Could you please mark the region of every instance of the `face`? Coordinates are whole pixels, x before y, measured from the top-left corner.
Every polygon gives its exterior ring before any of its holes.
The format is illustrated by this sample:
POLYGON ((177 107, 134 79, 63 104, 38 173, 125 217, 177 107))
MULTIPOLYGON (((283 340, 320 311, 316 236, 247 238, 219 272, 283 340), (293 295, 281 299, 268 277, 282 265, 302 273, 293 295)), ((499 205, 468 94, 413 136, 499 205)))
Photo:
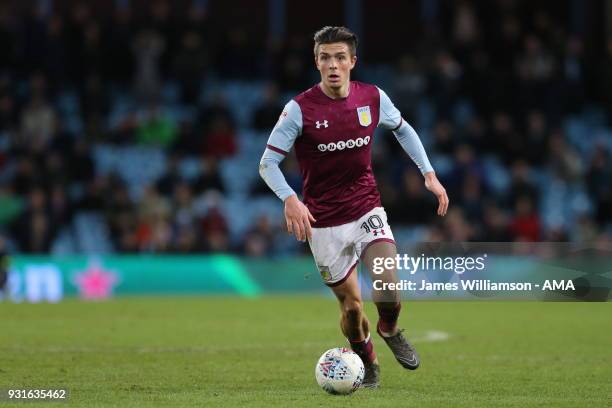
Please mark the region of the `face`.
POLYGON ((351 55, 349 46, 343 42, 338 43, 322 44, 319 45, 315 59, 317 68, 320 72, 323 85, 332 89, 339 89, 346 85, 350 79, 350 71, 354 68, 357 57, 351 55))

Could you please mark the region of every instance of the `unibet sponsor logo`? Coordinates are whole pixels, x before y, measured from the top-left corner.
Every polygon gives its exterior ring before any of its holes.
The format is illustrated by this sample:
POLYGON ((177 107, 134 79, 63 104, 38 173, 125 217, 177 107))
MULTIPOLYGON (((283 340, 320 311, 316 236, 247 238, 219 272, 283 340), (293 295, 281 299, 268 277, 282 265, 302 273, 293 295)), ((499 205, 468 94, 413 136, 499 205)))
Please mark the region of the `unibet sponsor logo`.
POLYGON ((351 149, 356 147, 360 147, 368 145, 370 141, 370 136, 366 136, 365 138, 350 139, 346 141, 340 141, 336 143, 332 142, 327 144, 319 144, 318 149, 322 152, 328 151, 332 152, 338 150, 340 151, 346 149, 351 149))

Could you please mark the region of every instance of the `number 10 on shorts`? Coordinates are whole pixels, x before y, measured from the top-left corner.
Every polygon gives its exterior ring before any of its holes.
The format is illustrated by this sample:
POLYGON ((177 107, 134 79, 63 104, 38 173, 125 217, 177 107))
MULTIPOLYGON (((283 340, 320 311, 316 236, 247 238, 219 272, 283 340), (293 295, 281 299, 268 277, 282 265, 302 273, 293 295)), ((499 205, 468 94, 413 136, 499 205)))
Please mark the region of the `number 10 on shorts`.
POLYGON ((379 215, 375 214, 370 216, 367 220, 362 223, 361 226, 367 233, 373 233, 374 236, 380 236, 378 235, 385 236, 384 223, 379 215))

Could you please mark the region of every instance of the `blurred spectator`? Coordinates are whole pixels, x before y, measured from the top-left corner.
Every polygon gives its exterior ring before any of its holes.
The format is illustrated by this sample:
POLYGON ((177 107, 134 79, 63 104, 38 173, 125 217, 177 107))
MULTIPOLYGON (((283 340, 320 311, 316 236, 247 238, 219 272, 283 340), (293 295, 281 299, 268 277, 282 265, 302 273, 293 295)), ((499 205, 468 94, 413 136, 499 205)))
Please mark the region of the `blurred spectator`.
POLYGON ((106 116, 110 110, 111 100, 109 92, 103 81, 103 78, 98 74, 91 74, 85 78, 84 86, 80 91, 81 110, 86 120, 98 120, 106 116))
POLYGON ((51 185, 66 185, 68 181, 69 176, 66 171, 64 164, 62 160, 62 156, 57 152, 51 150, 44 159, 44 163, 42 163, 43 169, 47 183, 51 185))
POLYGON ((471 176, 466 178, 464 182, 461 194, 458 198, 458 202, 464 209, 467 220, 471 222, 478 222, 482 219, 483 193, 482 188, 483 184, 478 175, 473 173, 471 176))
POLYGON ((255 111, 253 121, 253 128, 262 132, 270 132, 276 124, 283 109, 280 99, 278 88, 275 83, 268 83, 264 92, 264 98, 261 104, 255 111))
POLYGON ((535 110, 527 113, 526 136, 526 143, 529 148, 525 150, 524 155, 528 162, 533 165, 542 165, 546 156, 548 137, 548 128, 544 114, 540 111, 535 110))
POLYGON ((135 89, 139 97, 142 102, 154 102, 158 100, 161 89, 161 57, 167 45, 165 40, 158 32, 151 30, 143 30, 137 35, 133 44, 133 51, 136 64, 135 75, 134 79, 135 89))
POLYGON ((194 182, 195 191, 199 194, 205 193, 210 191, 214 191, 225 194, 226 190, 219 171, 219 163, 217 159, 213 157, 204 157, 201 162, 202 164, 202 173, 194 182))
POLYGON ((27 156, 23 155, 17 158, 16 169, 12 179, 12 188, 15 193, 24 197, 36 184, 37 180, 40 180, 42 175, 38 171, 36 164, 27 156))
POLYGON ((217 206, 212 206, 201 220, 201 225, 204 238, 204 247, 206 251, 213 252, 226 252, 230 250, 229 231, 227 222, 221 211, 217 206))
POLYGON ((401 111, 404 118, 413 124, 416 117, 416 112, 418 104, 427 87, 427 80, 418 61, 413 56, 407 55, 403 55, 399 61, 396 71, 393 84, 393 100, 399 110, 401 111))
POLYGON ((75 140, 75 142, 71 152, 68 154, 67 167, 67 173, 71 176, 71 181, 83 183, 93 180, 95 173, 94 164, 91 155, 91 149, 87 142, 82 139, 75 140))
POLYGON ((582 41, 576 37, 570 37, 566 43, 565 56, 563 60, 563 84, 561 88, 564 92, 563 98, 566 102, 564 107, 566 112, 573 113, 577 113, 581 111, 584 104, 585 92, 585 75, 584 46, 582 41))
POLYGON ((237 151, 238 147, 234 130, 230 122, 226 118, 220 117, 215 117, 208 128, 206 140, 202 154, 206 157, 225 158, 233 156, 237 151))
POLYGON ((597 237, 597 228, 593 220, 586 215, 582 215, 577 222, 572 241, 576 242, 591 243, 595 241, 597 237))
POLYGON ((22 213, 24 204, 22 198, 14 193, 13 189, 8 185, 0 183, 0 227, 4 227, 9 225, 16 220, 17 217, 22 213))
POLYGON ((268 217, 262 215, 255 220, 252 227, 246 232, 242 245, 243 247, 241 252, 248 256, 255 257, 263 257, 272 255, 274 238, 275 231, 268 217))
POLYGON ((63 16, 53 15, 49 20, 47 26, 46 47, 46 51, 43 55, 45 60, 43 65, 44 69, 48 76, 51 87, 58 87, 67 81, 70 74, 67 70, 67 66, 68 50, 65 41, 65 22, 63 16))
POLYGON ((138 128, 140 124, 137 114, 134 112, 130 112, 123 116, 117 126, 109 136, 109 142, 120 144, 133 144, 136 138, 135 135, 138 128))
POLYGON ((105 208, 105 213, 109 228, 112 240, 117 250, 128 252, 135 252, 137 249, 137 245, 134 232, 136 228, 136 223, 135 210, 127 189, 124 185, 118 185, 105 208))
POLYGON ((21 251, 29 253, 38 253, 43 254, 48 252, 55 234, 55 229, 48 215, 47 204, 47 197, 43 189, 38 187, 32 189, 28 195, 28 203, 25 211, 17 221, 14 227, 14 234, 17 239, 21 251))
POLYGON ((558 67, 553 55, 545 46, 539 38, 534 35, 529 35, 525 38, 523 53, 517 58, 516 68, 519 79, 522 93, 521 98, 521 104, 526 107, 531 108, 546 108, 551 89, 552 81, 558 67))
POLYGON ((383 194, 385 201, 385 208, 393 222, 412 225, 418 224, 423 225, 429 224, 435 214, 436 203, 425 189, 422 176, 418 172, 413 169, 409 169, 403 172, 401 186, 393 186, 392 190, 397 190, 400 194, 395 194, 390 191, 384 191, 391 194, 383 194))
POLYGON ((510 227, 512 233, 515 241, 529 241, 531 242, 540 240, 541 228, 540 218, 535 210, 532 200, 527 196, 523 196, 516 199, 515 210, 516 215, 511 222, 510 227))
MULTIPOLYGON (((0 222, 19 251, 44 252, 52 248, 59 231, 77 238, 73 222, 81 212, 101 214, 110 232, 110 246, 120 252, 156 251, 165 252, 235 251, 259 257, 300 251, 281 244, 280 231, 266 216, 247 221, 244 214, 224 212, 246 200, 274 200, 255 170, 266 139, 252 140, 253 130, 267 135, 276 122, 288 95, 318 83, 318 73, 313 69, 312 40, 289 25, 286 36, 268 37, 245 24, 219 31, 217 13, 229 5, 191 2, 185 8, 176 2, 157 0, 147 3, 119 2, 103 8, 89 2, 73 2, 47 10, 40 5, 16 7, 0 3, 0 166, 0 222), (106 153, 110 143, 130 160, 132 152, 156 151, 168 165, 161 169, 156 163, 138 168, 122 163, 109 170, 106 153), (244 165, 237 179, 226 171, 244 165), (261 102, 255 90, 267 80, 261 102), (132 149, 139 144, 153 145, 147 149, 132 149), (244 99, 232 93, 243 88, 244 99)), ((604 28, 602 21, 587 16, 580 31, 558 18, 571 12, 567 3, 541 4, 532 11, 518 1, 478 2, 442 2, 426 20, 418 13, 408 15, 409 25, 422 39, 417 43, 386 35, 394 54, 372 45, 389 29, 382 25, 379 31, 365 30, 353 79, 380 84, 406 118, 417 130, 450 195, 451 209, 444 219, 435 218, 436 200, 424 189, 422 177, 389 132, 380 132, 373 150, 373 164, 384 205, 398 230, 424 224, 428 240, 568 240, 609 243, 612 226, 612 173, 609 140, 612 119, 612 40, 599 38, 604 28), (552 182, 566 199, 562 221, 541 220, 552 204, 542 196, 552 182)), ((298 163, 292 151, 280 166, 290 186, 299 194, 303 185, 298 163)))
POLYGON ((284 92, 299 92, 313 85, 312 77, 313 73, 311 68, 313 51, 310 43, 302 36, 295 35, 290 37, 273 58, 272 66, 279 70, 273 73, 273 77, 278 79, 281 91, 284 92))
POLYGON ((445 178, 445 182, 446 188, 451 196, 456 197, 461 197, 463 194, 463 186, 469 178, 473 178, 481 185, 477 186, 480 191, 484 190, 484 170, 481 163, 473 150, 468 144, 460 144, 455 151, 452 171, 445 178))
POLYGON ((176 230, 174 241, 175 242, 173 246, 172 250, 181 253, 193 253, 198 252, 202 250, 202 244, 196 228, 194 225, 180 225, 176 230))
POLYGON ((22 145, 35 144, 47 145, 53 136, 56 124, 56 114, 51 105, 47 103, 41 94, 37 93, 31 97, 33 98, 23 111, 21 117, 21 139, 20 141, 22 145))
POLYGON ((453 104, 456 102, 460 89, 460 84, 463 74, 463 69, 459 62, 454 59, 451 53, 445 50, 439 50, 435 56, 432 69, 431 79, 429 82, 431 90, 436 102, 437 112, 440 117, 445 118, 450 118, 453 104))
POLYGON ((583 166, 579 155, 565 140, 561 131, 558 129, 552 132, 549 143, 548 164, 551 170, 560 178, 568 183, 573 183, 579 180, 583 172, 583 166))
POLYGON ((508 218, 501 208, 494 203, 490 202, 485 205, 483 213, 483 230, 479 239, 485 242, 508 242, 512 240, 512 237, 510 231, 508 218))
POLYGON ((72 218, 73 209, 65 190, 61 184, 56 184, 52 186, 49 195, 49 215, 52 225, 59 227, 71 224, 70 223, 72 218))
POLYGON ((163 45, 159 50, 159 69, 163 79, 167 79, 172 60, 171 51, 178 49, 178 40, 177 35, 178 31, 177 23, 173 17, 171 4, 166 0, 153 0, 148 3, 149 8, 147 17, 143 24, 144 30, 149 30, 155 34, 163 45))
POLYGON ((488 136, 488 129, 483 119, 479 115, 471 118, 467 123, 463 131, 463 140, 465 144, 469 146, 475 151, 481 152, 485 152, 490 142, 487 140, 488 136))
POLYGON ((609 151, 600 144, 595 150, 588 170, 586 179, 589 193, 595 202, 595 212, 596 220, 599 225, 610 225, 612 221, 612 162, 609 151))
POLYGON ((172 119, 160 109, 159 105, 152 105, 148 110, 137 128, 137 141, 143 144, 150 144, 163 147, 168 147, 173 144, 177 136, 177 132, 176 125, 172 119))
POLYGON ((442 120, 437 123, 434 128, 434 149, 438 152, 444 154, 450 154, 454 152, 455 148, 456 138, 454 134, 454 129, 450 122, 446 120, 442 120))
MULTIPOLYGON (((208 7, 208 2, 195 1, 191 2, 184 21, 181 24, 184 30, 183 32, 192 31, 196 32, 201 35, 203 39, 208 39, 210 32, 210 25, 208 7)), ((209 48, 213 44, 207 44, 209 48)))
POLYGON ((21 45, 18 40, 18 32, 16 28, 16 24, 17 16, 11 16, 10 8, 11 6, 5 2, 0 4, 0 47, 3 51, 3 58, 0 58, 0 73, 15 71, 17 66, 18 55, 17 51, 21 45))
POLYGON ((171 216, 171 207, 168 200, 161 196, 154 187, 148 187, 145 191, 143 198, 139 205, 138 212, 138 223, 135 234, 135 244, 140 251, 157 251, 164 252, 170 249, 172 233, 171 226, 169 221, 171 216))
POLYGON ((515 122, 508 112, 498 111, 493 116, 491 142, 491 150, 504 160, 505 164, 509 164, 521 158, 527 150, 527 144, 524 134, 517 131, 515 122))
POLYGON ((254 63, 258 58, 258 52, 260 48, 253 40, 254 37, 250 35, 245 28, 230 25, 225 32, 226 36, 222 45, 219 50, 218 60, 218 72, 222 78, 247 79, 252 79, 258 72, 256 71, 257 67, 254 63))
POLYGON ((194 205, 193 194, 190 185, 183 182, 176 185, 174 189, 173 200, 173 207, 172 212, 174 215, 174 220, 175 224, 179 229, 186 226, 192 225, 197 221, 198 213, 194 205))
POLYGON ((479 31, 478 20, 476 15, 476 11, 473 4, 468 1, 459 1, 456 6, 453 27, 453 38, 457 47, 464 48, 469 47, 477 41, 479 36, 479 31))
POLYGON ((205 104, 199 111, 197 119, 197 124, 198 128, 205 132, 209 125, 210 127, 210 123, 216 119, 223 119, 228 122, 233 126, 234 124, 234 120, 231 112, 230 112, 226 98, 220 93, 214 93, 209 103, 205 104))
POLYGON ((444 240, 456 242, 463 242, 472 241, 476 236, 476 231, 473 225, 468 222, 465 217, 461 208, 457 207, 449 210, 443 222, 444 228, 444 240))
POLYGON ((78 210, 91 211, 101 211, 104 209, 107 197, 106 194, 109 190, 109 178, 107 177, 100 176, 95 178, 85 185, 84 191, 77 206, 78 210))
POLYGON ((84 83, 88 77, 98 74, 104 66, 105 54, 102 41, 102 35, 101 28, 98 23, 92 20, 88 22, 84 28, 83 37, 83 48, 80 56, 81 70, 79 73, 80 78, 79 83, 84 83))
POLYGON ((174 61, 174 76, 180 82, 182 102, 188 104, 194 104, 198 102, 200 94, 200 85, 206 74, 209 62, 209 57, 201 36, 197 31, 188 31, 182 36, 180 49, 177 54, 174 61))
POLYGON ((182 182, 182 178, 180 174, 179 168, 180 164, 180 157, 176 154, 171 154, 168 158, 166 164, 166 170, 163 176, 158 180, 156 184, 156 188, 162 195, 167 196, 171 195, 173 191, 174 186, 182 182))
POLYGON ((8 77, 2 77, 0 74, 0 133, 9 132, 11 133, 15 131, 16 125, 18 122, 18 110, 14 96, 12 95, 13 91, 8 77))
POLYGON ((527 197, 532 202, 537 204, 538 200, 538 190, 536 186, 532 181, 533 178, 530 173, 530 169, 526 162, 519 160, 512 165, 512 178, 509 193, 509 197, 508 204, 513 207, 521 197, 527 197))

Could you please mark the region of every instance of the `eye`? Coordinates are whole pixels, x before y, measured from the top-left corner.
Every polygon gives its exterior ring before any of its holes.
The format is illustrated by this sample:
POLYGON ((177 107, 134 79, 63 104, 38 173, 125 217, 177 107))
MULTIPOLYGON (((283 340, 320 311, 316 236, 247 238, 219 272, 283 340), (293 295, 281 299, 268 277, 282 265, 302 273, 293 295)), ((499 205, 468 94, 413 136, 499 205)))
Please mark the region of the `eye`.
POLYGON ((338 58, 338 60, 343 61, 346 59, 344 55, 340 55, 338 58))

